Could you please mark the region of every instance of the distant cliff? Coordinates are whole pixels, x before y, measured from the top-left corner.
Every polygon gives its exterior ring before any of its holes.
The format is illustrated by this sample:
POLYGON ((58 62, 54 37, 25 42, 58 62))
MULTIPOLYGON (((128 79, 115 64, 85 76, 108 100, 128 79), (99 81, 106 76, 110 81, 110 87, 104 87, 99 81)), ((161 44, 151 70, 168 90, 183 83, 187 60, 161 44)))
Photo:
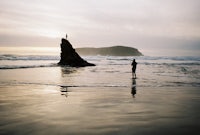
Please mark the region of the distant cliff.
POLYGON ((138 49, 130 47, 122 46, 112 46, 114 47, 110 47, 96 48, 76 48, 76 51, 81 55, 95 55, 110 56, 140 56, 144 55, 142 53, 138 51, 138 49))

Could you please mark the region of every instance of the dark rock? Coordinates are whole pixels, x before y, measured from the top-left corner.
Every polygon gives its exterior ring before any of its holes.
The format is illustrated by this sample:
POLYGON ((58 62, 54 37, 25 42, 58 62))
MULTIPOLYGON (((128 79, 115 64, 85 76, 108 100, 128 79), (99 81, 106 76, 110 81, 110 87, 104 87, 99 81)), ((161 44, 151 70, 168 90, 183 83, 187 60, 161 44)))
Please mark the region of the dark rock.
POLYGON ((68 40, 64 39, 60 40, 62 41, 61 46, 61 58, 59 63, 57 64, 62 65, 66 65, 74 67, 80 67, 91 66, 95 66, 95 64, 89 63, 80 57, 79 55, 72 46, 68 40))

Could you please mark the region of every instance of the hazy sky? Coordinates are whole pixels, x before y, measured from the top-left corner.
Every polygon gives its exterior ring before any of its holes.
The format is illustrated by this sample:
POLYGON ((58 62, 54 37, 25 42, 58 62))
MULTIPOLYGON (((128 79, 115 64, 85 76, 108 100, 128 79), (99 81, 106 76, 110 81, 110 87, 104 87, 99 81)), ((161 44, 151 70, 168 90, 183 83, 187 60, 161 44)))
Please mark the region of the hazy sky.
POLYGON ((200 55, 200 0, 0 0, 0 46, 42 46, 57 47, 60 43, 60 38, 64 37, 66 33, 68 33, 69 39, 75 48, 80 47, 95 47, 119 45, 124 45, 138 48, 139 50, 144 51, 147 55, 156 53, 165 55, 170 53, 173 55, 200 55))

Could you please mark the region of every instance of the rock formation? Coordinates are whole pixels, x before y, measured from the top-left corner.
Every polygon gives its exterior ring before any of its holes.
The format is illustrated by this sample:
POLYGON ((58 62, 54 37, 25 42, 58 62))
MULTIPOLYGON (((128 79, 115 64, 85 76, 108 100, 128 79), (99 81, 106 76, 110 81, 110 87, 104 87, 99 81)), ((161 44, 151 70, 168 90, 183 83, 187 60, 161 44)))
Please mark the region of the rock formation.
POLYGON ((64 39, 61 40, 62 42, 60 46, 61 46, 61 58, 59 63, 57 64, 61 65, 65 65, 75 67, 80 67, 91 66, 95 66, 95 64, 89 63, 80 57, 79 55, 72 46, 68 40, 64 39))
POLYGON ((138 49, 130 47, 124 46, 113 46, 111 47, 92 48, 76 48, 76 50, 79 54, 84 55, 89 55, 94 56, 98 55, 105 56, 143 56, 143 55, 138 49))

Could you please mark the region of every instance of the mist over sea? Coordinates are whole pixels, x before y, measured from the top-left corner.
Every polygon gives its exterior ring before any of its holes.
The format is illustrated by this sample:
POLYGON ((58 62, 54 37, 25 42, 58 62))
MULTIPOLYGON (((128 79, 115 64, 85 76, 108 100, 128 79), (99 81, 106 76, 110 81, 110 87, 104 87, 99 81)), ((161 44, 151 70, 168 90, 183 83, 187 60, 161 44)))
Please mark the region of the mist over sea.
POLYGON ((200 57, 183 56, 175 57, 171 57, 167 56, 163 57, 139 56, 139 57, 89 56, 82 57, 89 62, 96 64, 96 67, 88 67, 78 68, 63 66, 58 66, 59 56, 53 55, 30 55, 0 54, 0 134, 17 134, 21 135, 30 134, 107 134, 126 134, 130 135, 163 134, 169 135, 186 134, 191 134, 196 135, 200 133, 198 129, 200 124, 200 111, 199 107, 200 103, 200 57), (137 79, 132 79, 131 64, 133 57, 138 63, 136 72, 137 74, 137 79))

